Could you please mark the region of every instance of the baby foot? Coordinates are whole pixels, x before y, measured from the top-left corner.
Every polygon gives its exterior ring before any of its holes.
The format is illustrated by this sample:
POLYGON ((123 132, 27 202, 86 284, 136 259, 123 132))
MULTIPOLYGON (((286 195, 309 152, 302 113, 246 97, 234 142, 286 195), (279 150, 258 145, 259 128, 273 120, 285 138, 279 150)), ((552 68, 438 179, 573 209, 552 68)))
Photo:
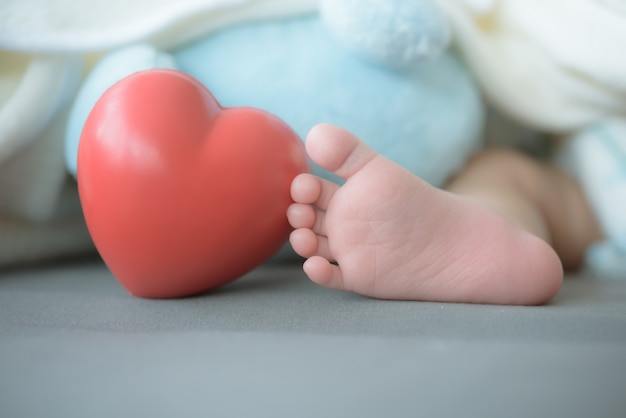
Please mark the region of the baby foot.
POLYGON ((526 232, 477 200, 457 196, 433 187, 408 171, 377 153, 347 131, 328 125, 319 125, 309 133, 306 143, 307 152, 314 162, 347 181, 341 186, 309 174, 300 175, 293 180, 291 192, 295 203, 290 206, 287 216, 294 229, 290 241, 295 251, 307 259, 302 267, 312 281, 330 288, 349 291, 376 298, 481 303, 518 304, 538 304, 546 302, 559 291, 563 275, 561 263, 553 249, 544 241, 526 232))

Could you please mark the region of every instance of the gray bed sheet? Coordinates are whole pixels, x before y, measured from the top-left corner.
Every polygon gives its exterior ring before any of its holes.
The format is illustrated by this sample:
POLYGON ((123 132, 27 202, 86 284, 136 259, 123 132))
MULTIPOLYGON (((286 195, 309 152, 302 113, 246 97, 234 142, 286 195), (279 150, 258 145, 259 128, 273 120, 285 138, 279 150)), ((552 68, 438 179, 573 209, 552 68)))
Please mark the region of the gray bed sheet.
POLYGON ((172 300, 143 300, 128 295, 100 261, 91 261, 8 271, 0 273, 0 417, 404 417, 458 416, 539 417, 626 417, 626 281, 605 281, 582 275, 568 278, 560 294, 549 304, 540 308, 415 302, 382 301, 322 288, 308 281, 297 264, 269 264, 216 291, 196 297, 172 300))

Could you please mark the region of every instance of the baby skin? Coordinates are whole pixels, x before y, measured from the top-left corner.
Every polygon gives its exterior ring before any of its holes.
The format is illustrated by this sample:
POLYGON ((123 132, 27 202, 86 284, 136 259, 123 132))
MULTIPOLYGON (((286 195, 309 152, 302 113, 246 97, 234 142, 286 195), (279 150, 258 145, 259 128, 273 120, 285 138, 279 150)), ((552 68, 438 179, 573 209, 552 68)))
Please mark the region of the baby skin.
POLYGON ((310 279, 319 285, 382 299, 533 305, 548 302, 561 288, 564 268, 577 267, 588 244, 602 237, 577 183, 558 169, 541 165, 512 151, 486 151, 475 158, 443 189, 437 189, 373 150, 348 131, 329 125, 318 125, 309 133, 305 145, 310 158, 319 165, 346 180, 341 186, 310 174, 302 174, 293 180, 291 191, 294 202, 286 214, 294 230, 289 239, 295 251, 306 259, 303 268, 310 279))

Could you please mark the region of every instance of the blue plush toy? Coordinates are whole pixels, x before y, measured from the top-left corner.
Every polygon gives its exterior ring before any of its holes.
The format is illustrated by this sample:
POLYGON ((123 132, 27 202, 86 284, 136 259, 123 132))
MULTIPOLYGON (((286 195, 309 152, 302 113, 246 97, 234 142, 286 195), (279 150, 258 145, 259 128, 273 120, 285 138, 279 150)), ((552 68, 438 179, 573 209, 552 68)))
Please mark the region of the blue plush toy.
MULTIPOLYGON (((320 122, 336 124, 353 132, 375 149, 435 185, 441 186, 480 144, 484 110, 478 91, 464 66, 449 49, 450 33, 445 17, 433 2, 425 0, 330 0, 321 2, 319 14, 263 21, 229 27, 170 51, 159 51, 148 45, 138 45, 114 52, 98 63, 83 86, 71 113, 67 139, 67 166, 75 175, 77 149, 82 127, 93 105, 104 91, 117 80, 136 71, 160 67, 176 68, 192 75, 206 85, 223 106, 250 106, 264 109, 282 118, 303 138, 311 127, 320 122)), ((329 174, 314 166, 315 173, 331 179, 329 174)))

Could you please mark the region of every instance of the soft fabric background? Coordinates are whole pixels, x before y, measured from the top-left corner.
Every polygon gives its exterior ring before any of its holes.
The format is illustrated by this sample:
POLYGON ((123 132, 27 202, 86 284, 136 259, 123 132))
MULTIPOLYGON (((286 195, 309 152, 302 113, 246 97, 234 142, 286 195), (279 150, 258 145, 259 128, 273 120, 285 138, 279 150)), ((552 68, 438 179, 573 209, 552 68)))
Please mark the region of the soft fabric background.
MULTIPOLYGON (((0 265, 80 252, 91 248, 82 220, 73 185, 63 167, 60 139, 68 106, 93 59, 103 52, 129 43, 144 40, 160 47, 171 47, 227 25, 258 19, 315 11, 317 0, 93 0, 3 0, 0 8, 0 265), (67 231, 62 238, 58 231, 67 231)), ((436 0, 450 20, 456 46, 468 63, 488 100, 495 109, 527 128, 568 136, 607 120, 626 118, 626 60, 622 51, 626 41, 626 6, 618 0, 436 0)), ((607 232, 616 224, 626 224, 613 216, 606 217, 602 202, 593 202, 607 232)), ((614 166, 621 173, 620 162, 596 158, 585 162, 584 167, 614 166)), ((604 195, 619 193, 619 202, 626 201, 626 187, 619 185, 604 195)), ((626 137, 616 135, 617 149, 626 149, 626 137)), ((602 184, 595 180, 582 182, 595 188, 602 184)), ((601 150, 590 154, 580 149, 582 155, 607 155, 601 150)), ((626 243, 626 231, 619 239, 626 243)), ((572 171, 581 176, 579 167, 572 171)))

